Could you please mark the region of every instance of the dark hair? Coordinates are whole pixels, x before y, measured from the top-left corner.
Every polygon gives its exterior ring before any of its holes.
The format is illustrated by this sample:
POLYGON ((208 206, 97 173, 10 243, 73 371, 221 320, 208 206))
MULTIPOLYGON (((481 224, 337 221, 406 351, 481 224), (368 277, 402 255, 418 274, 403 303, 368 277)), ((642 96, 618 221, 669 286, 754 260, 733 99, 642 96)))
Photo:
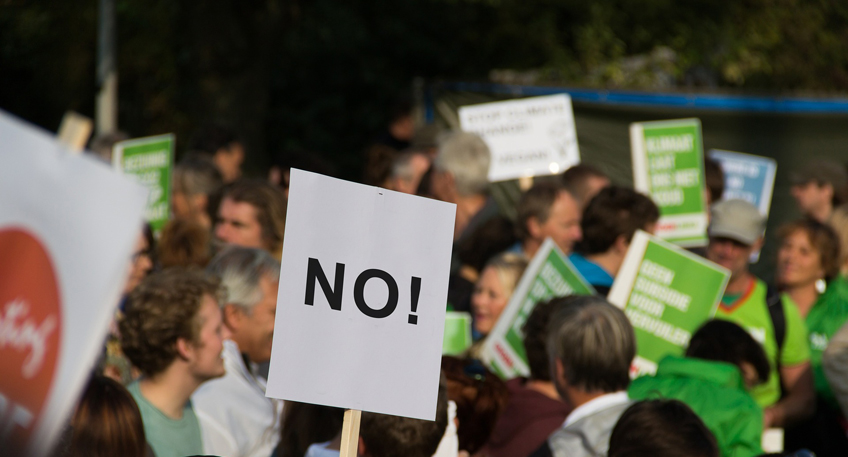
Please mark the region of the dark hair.
POLYGON ((569 167, 561 176, 561 180, 564 187, 578 200, 583 204, 587 203, 586 200, 590 189, 586 183, 592 178, 610 179, 607 175, 594 166, 582 163, 569 167))
POLYGON ((719 449, 715 439, 699 417, 685 404, 677 400, 647 400, 635 403, 624 412, 613 429, 610 439, 607 457, 720 457, 719 449))
POLYGON ((723 170, 718 162, 711 158, 705 156, 704 159, 705 183, 710 196, 711 202, 716 202, 721 200, 723 195, 725 186, 723 170))
POLYGON ((128 391, 119 383, 107 377, 95 375, 89 381, 84 391, 71 421, 72 433, 67 451, 64 455, 68 457, 107 457, 116 456, 139 457, 145 456, 147 447, 142 418, 136 403, 128 391))
POLYGON ((342 430, 344 410, 339 408, 291 401, 285 401, 284 414, 281 429, 281 438, 274 457, 303 457, 311 444, 325 442, 331 440, 342 430))
POLYGON ((219 123, 208 123, 203 125, 197 130, 194 133, 191 140, 189 149, 206 153, 210 155, 216 154, 219 149, 223 148, 227 149, 232 143, 239 142, 239 138, 231 128, 219 123))
POLYGON ((460 240, 456 248, 458 257, 463 264, 472 267, 479 273, 483 270, 487 263, 496 255, 507 250, 517 241, 514 235, 514 226, 508 218, 501 216, 495 216, 482 224, 468 236, 460 240))
POLYGON ((436 451, 448 425, 448 397, 445 386, 440 382, 437 404, 436 417, 434 421, 428 421, 403 417, 366 412, 362 413, 360 435, 369 457, 393 457, 397 456, 412 457, 431 457, 436 451))
POLYGON ((548 326, 551 317, 563 304, 563 300, 555 298, 550 300, 537 303, 527 319, 522 329, 524 334, 523 342, 530 372, 530 379, 542 381, 552 381, 550 373, 550 363, 547 348, 548 326))
POLYGON ((689 357, 729 363, 741 367, 743 362, 749 363, 755 368, 760 383, 767 382, 770 371, 770 365, 767 357, 761 345, 752 338, 749 333, 736 324, 725 320, 713 319, 702 325, 692 336, 685 354, 689 357))
POLYGON ((550 320, 548 331, 548 353, 552 368, 556 360, 560 361, 565 371, 565 381, 571 386, 579 388, 587 392, 615 392, 626 389, 630 381, 629 370, 636 351, 636 343, 633 329, 628 319, 622 310, 612 305, 600 296, 588 296, 572 295, 551 300, 551 305, 557 307, 550 320))
POLYGON ((565 188, 556 183, 543 181, 536 184, 524 193, 521 197, 516 208, 517 214, 516 234, 520 240, 526 240, 531 236, 527 227, 528 222, 531 218, 535 218, 539 224, 544 224, 549 218, 551 209, 561 192, 566 191, 565 188))
POLYGON ((464 450, 473 456, 488 440, 498 419, 506 407, 509 394, 506 384, 479 361, 474 359, 464 359, 448 356, 442 356, 442 369, 447 380, 448 398, 456 403, 459 426, 457 432, 460 450, 464 450))
POLYGON ((208 229, 198 223, 183 219, 173 219, 165 224, 162 230, 157 248, 159 264, 164 268, 176 266, 204 268, 211 258, 211 235, 208 229))
POLYGON ((129 360, 147 376, 153 376, 167 369, 177 357, 177 340, 181 338, 193 342, 197 341, 202 323, 197 319, 204 295, 210 295, 220 303, 223 292, 217 280, 200 271, 175 267, 147 276, 131 293, 128 299, 124 316, 119 323, 122 350, 129 360))
POLYGON ((576 246, 576 251, 585 255, 604 253, 612 247, 618 237, 623 236, 629 241, 637 229, 644 229, 649 225, 658 221, 659 217, 659 209, 650 198, 631 189, 618 186, 611 186, 601 190, 589 203, 584 211, 581 223, 583 238, 576 246))
POLYGON ((825 275, 825 280, 831 280, 839 274, 840 266, 840 256, 841 250, 839 236, 832 227, 826 224, 822 223, 810 218, 805 218, 782 225, 778 230, 777 234, 778 240, 782 241, 795 232, 799 230, 805 232, 811 244, 820 255, 820 262, 825 275))
POLYGON ((247 203, 255 208, 257 221, 260 225, 263 239, 269 252, 276 257, 280 256, 285 230, 287 200, 281 189, 263 180, 253 179, 244 179, 236 182, 224 189, 222 200, 229 198, 235 202, 247 203))

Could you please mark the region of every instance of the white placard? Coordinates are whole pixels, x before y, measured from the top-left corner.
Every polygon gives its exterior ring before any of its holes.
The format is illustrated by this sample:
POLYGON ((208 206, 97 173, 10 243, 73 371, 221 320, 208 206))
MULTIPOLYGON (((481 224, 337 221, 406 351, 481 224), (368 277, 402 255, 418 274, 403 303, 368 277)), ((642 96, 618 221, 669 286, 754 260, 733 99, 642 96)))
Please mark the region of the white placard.
POLYGON ((0 111, 0 216, 0 377, 0 447, 11 455, 42 455, 49 451, 64 426, 100 350, 128 270, 133 247, 142 226, 142 214, 147 195, 145 189, 91 158, 71 155, 52 135, 0 111))
POLYGON ((435 418, 455 212, 455 205, 292 169, 274 338, 267 391, 268 397, 430 420, 435 418))
POLYGON ((488 179, 493 182, 532 176, 547 175, 559 173, 580 162, 580 158, 571 101, 567 94, 554 95, 460 107, 459 114, 461 128, 465 131, 477 133, 485 140, 491 151, 492 157, 488 179))

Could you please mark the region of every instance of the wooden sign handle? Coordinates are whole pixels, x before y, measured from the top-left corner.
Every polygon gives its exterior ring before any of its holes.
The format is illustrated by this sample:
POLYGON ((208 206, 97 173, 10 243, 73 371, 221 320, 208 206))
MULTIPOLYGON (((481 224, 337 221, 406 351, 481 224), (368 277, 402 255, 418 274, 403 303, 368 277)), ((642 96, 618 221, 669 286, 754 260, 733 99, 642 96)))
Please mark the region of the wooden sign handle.
POLYGON ((340 457, 357 457, 357 453, 359 437, 360 422, 362 411, 347 409, 344 414, 343 426, 341 438, 340 457))

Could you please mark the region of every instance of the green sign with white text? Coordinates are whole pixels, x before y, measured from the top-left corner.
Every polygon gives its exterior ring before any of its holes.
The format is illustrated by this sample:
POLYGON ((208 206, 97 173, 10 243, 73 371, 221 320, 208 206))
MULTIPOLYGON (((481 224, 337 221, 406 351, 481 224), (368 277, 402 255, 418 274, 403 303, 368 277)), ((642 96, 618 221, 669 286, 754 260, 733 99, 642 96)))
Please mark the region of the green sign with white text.
POLYGON ((148 200, 144 218, 150 223, 154 233, 159 233, 169 217, 170 211, 171 187, 171 177, 174 159, 174 134, 155 136, 129 140, 117 143, 113 149, 113 166, 123 173, 134 177, 136 181, 148 188, 148 200))
POLYGON ((703 165, 703 152, 700 121, 696 119, 632 123, 630 131, 635 190, 647 193, 659 207, 661 216, 656 229, 656 235, 668 241, 686 247, 706 245, 707 240, 706 231, 708 222, 703 165))
POLYGON ((729 271, 696 255, 639 231, 634 237, 623 264, 616 278, 608 298, 610 302, 622 308, 633 326, 637 342, 637 355, 633 362, 634 370, 639 374, 655 372, 657 363, 666 355, 683 355, 693 332, 714 315, 729 278, 729 271))
POLYGON ((582 295, 591 295, 596 292, 580 275, 571 263, 554 244, 552 240, 547 238, 526 269, 513 294, 495 326, 487 337, 482 350, 482 358, 489 368, 503 379, 529 375, 529 369, 523 342, 523 326, 537 303, 555 297, 577 294, 582 295))

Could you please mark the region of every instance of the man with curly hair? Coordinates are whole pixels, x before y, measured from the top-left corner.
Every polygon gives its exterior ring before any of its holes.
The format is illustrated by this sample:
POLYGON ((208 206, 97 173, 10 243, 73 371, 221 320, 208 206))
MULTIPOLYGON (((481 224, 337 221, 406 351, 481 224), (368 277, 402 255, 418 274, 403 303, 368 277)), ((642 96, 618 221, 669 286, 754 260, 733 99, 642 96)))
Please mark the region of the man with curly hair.
POLYGON ((128 387, 140 409, 147 439, 158 457, 174 457, 204 454, 200 428, 190 401, 191 394, 204 382, 224 375, 225 371, 222 357, 223 341, 228 335, 223 325, 219 306, 221 291, 218 281, 198 271, 173 268, 149 276, 132 292, 129 298, 124 319, 120 323, 122 351, 142 373, 142 378, 128 387))

